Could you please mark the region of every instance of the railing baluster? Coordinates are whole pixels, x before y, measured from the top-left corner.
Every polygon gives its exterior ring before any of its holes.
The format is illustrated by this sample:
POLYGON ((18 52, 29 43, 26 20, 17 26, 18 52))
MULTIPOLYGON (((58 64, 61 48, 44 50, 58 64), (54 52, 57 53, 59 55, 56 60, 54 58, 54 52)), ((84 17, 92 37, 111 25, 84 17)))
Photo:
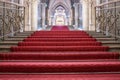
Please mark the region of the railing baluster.
POLYGON ((5 40, 5 38, 10 36, 14 36, 14 34, 21 31, 22 29, 22 32, 25 26, 25 7, 19 4, 20 3, 19 0, 18 1, 17 3, 12 2, 3 0, 0 0, 0 3, 3 5, 0 5, 0 9, 2 10, 1 13, 0 17, 0 21, 3 21, 1 23, 2 25, 0 27, 0 39, 5 40))
MULTIPOLYGON (((120 27, 119 29, 120 25, 119 27, 120 21, 120 6, 116 4, 120 4, 120 0, 113 0, 115 1, 111 1, 103 3, 102 3, 96 6, 96 19, 97 17, 96 22, 96 30, 97 28, 98 30, 99 26, 97 26, 99 23, 100 25, 100 30, 103 34, 106 34, 106 36, 110 36, 115 38, 117 40, 119 38, 120 38, 119 34, 116 33, 119 33, 120 27), (100 16, 99 14, 100 11, 100 16)), ((100 1, 105 2, 103 0, 100 1)))
MULTIPOLYGON (((6 13, 6 10, 7 9, 3 8, 3 29, 2 27, 3 31, 2 30, 3 35, 1 36, 3 36, 2 40, 5 40, 5 19, 4 21, 6 13)), ((4 7, 6 7, 4 6, 6 5, 4 1, 3 6, 4 7)))
MULTIPOLYGON (((115 36, 115 39, 117 39, 116 37, 117 33, 116 35, 116 29, 117 25, 116 24, 118 22, 115 22, 115 33, 114 32, 115 36)), ((114 15, 115 13, 115 20, 117 18, 116 13, 116 3, 114 3, 115 11, 114 15)))

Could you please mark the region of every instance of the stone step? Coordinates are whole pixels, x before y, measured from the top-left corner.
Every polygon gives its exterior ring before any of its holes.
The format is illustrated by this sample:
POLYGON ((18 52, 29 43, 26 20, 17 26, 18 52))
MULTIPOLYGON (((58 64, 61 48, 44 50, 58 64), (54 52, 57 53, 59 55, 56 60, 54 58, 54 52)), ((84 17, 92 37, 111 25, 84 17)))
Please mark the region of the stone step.
POLYGON ((6 38, 5 41, 23 41, 25 39, 23 38, 6 38))
MULTIPOLYGON (((9 38, 26 38, 30 35, 27 36, 23 35, 25 36, 20 36, 22 35, 18 36, 14 36, 9 38)), ((109 38, 111 37, 101 36, 93 36, 91 37, 98 38, 109 38)))
POLYGON ((29 32, 25 31, 26 32, 15 33, 18 34, 31 34, 35 32, 33 31, 29 32))
POLYGON ((32 34, 15 34, 15 36, 30 36, 32 34))
POLYGON ((111 45, 113 46, 108 46, 110 47, 109 51, 114 52, 120 52, 120 45, 111 45))
MULTIPOLYGON (((120 45, 110 45, 112 46, 108 46, 110 47, 109 51, 112 52, 120 52, 120 45)), ((5 47, 5 45, 1 46, 0 44, 0 52, 9 52, 11 47, 11 46, 6 45, 5 47)))
POLYGON ((13 37, 8 37, 11 38, 27 38, 29 36, 11 36, 13 37))
POLYGON ((36 31, 26 31, 24 32, 20 32, 23 33, 32 33, 36 31))
POLYGON ((90 35, 103 35, 105 34, 99 33, 87 33, 90 35))
POLYGON ((120 44, 120 41, 104 41, 101 43, 106 44, 120 44))
POLYGON ((110 38, 112 37, 107 37, 103 35, 92 35, 92 37, 97 38, 110 38))
POLYGON ((107 36, 102 33, 96 33, 98 32, 90 31, 92 32, 87 32, 87 33, 95 38, 111 38, 111 36, 107 36))
POLYGON ((95 38, 99 41, 115 41, 115 38, 95 38))
POLYGON ((28 36, 34 33, 33 31, 31 32, 25 32, 17 33, 14 35, 19 36, 28 36))
POLYGON ((92 31, 86 31, 87 33, 92 34, 102 34, 104 33, 92 31))
MULTIPOLYGON (((15 34, 18 35, 10 38, 6 38, 5 41, 1 41, 0 44, 0 51, 5 52, 9 51, 8 52, 10 51, 10 47, 13 46, 17 45, 18 43, 19 42, 20 42, 25 38, 29 36, 29 35, 33 33, 34 32, 22 32, 24 33, 19 33, 15 34)), ((110 51, 119 52, 120 52, 120 41, 115 41, 115 38, 106 37, 106 36, 102 34, 101 36, 101 33, 91 32, 90 31, 91 36, 92 34, 94 38, 95 37, 98 41, 102 42, 103 46, 109 46, 110 47, 110 51)))
POLYGON ((11 46, 6 45, 2 45, 2 47, 0 44, 0 52, 10 52, 10 50, 11 46))
POLYGON ((103 46, 104 45, 109 45, 107 46, 112 45, 119 45, 120 47, 120 41, 102 41, 103 46))
MULTIPOLYGON (((120 41, 102 41, 103 44, 120 44, 120 41)), ((6 44, 8 43, 13 44, 11 43, 15 44, 19 42, 17 41, 1 41, 0 44, 4 43, 3 44, 5 43, 6 44)))
POLYGON ((0 45, 17 45, 18 43, 18 41, 2 41, 1 40, 0 45))

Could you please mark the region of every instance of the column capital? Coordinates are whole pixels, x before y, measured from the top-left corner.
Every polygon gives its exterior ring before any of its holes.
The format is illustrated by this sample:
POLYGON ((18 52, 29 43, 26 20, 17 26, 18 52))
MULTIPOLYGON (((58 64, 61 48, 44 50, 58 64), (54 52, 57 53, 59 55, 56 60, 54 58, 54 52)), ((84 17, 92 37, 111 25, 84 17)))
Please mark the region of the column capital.
POLYGON ((89 2, 89 0, 82 0, 80 1, 81 3, 85 2, 89 2))
POLYGON ((27 5, 27 6, 32 4, 36 2, 36 1, 39 2, 39 0, 28 0, 24 1, 25 5, 27 5))
POLYGON ((47 4, 45 3, 41 3, 41 5, 47 7, 47 4))
POLYGON ((74 3, 73 6, 75 7, 79 5, 79 3, 74 3))
POLYGON ((90 4, 88 3, 92 3, 96 0, 81 0, 80 3, 85 3, 90 4))
POLYGON ((31 2, 37 2, 35 1, 39 2, 39 0, 31 0, 31 2))

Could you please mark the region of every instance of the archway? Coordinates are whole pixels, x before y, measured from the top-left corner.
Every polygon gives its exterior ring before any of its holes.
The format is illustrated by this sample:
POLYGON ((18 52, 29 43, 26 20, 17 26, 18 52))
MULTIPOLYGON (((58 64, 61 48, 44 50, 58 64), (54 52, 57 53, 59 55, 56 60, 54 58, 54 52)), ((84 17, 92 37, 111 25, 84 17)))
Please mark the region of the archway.
POLYGON ((58 3, 53 6, 49 8, 49 25, 71 25, 72 12, 70 8, 63 3, 61 2, 58 3))
POLYGON ((54 21, 53 25, 68 25, 67 22, 66 14, 65 11, 64 7, 60 5, 61 6, 58 6, 55 10, 54 17, 54 21))

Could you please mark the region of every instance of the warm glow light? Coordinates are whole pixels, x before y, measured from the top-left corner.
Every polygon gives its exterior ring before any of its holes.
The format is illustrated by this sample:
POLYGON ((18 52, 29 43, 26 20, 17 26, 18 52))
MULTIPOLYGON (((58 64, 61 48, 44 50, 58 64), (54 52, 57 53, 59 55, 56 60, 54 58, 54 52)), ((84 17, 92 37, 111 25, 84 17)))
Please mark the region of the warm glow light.
POLYGON ((56 21, 56 25, 65 25, 65 23, 64 16, 57 16, 56 21))

